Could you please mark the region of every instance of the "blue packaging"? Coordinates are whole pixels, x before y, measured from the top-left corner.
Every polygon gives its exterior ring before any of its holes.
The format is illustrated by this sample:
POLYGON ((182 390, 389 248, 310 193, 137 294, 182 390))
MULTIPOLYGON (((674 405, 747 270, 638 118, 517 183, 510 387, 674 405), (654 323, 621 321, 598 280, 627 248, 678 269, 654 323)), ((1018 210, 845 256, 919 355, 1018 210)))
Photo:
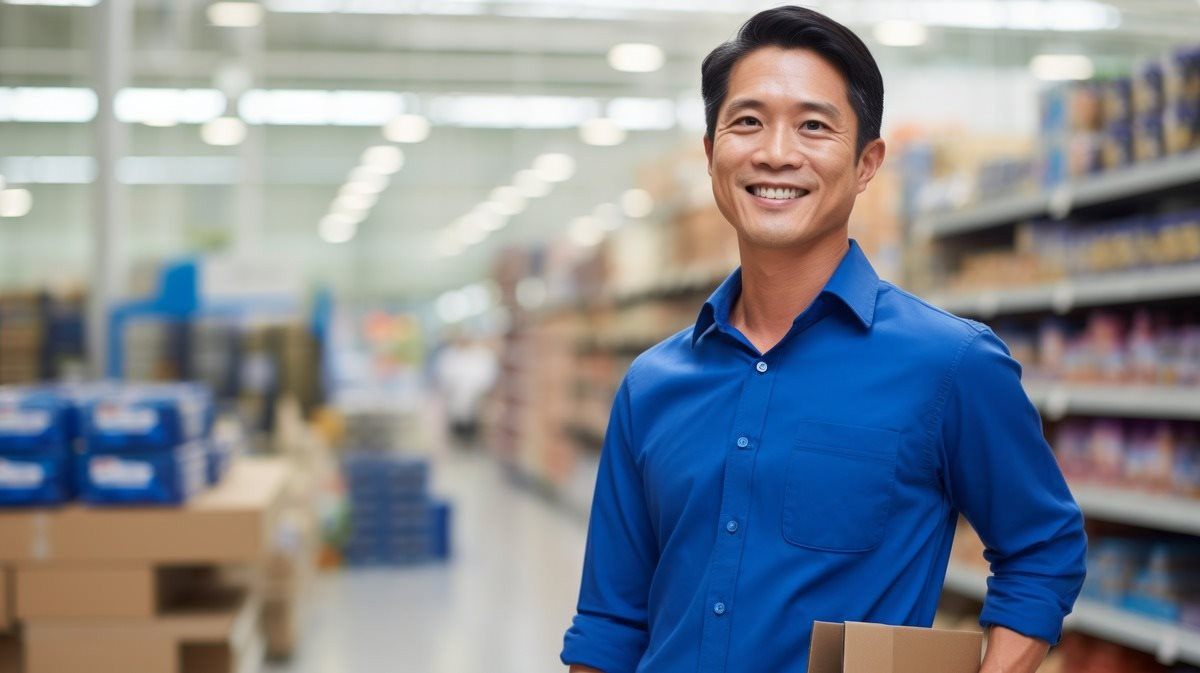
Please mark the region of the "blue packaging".
POLYGON ((72 452, 67 420, 67 406, 60 398, 47 391, 29 388, 20 388, 0 392, 0 505, 38 505, 62 503, 72 497, 74 488, 71 465, 72 452))
POLYGON ((78 462, 78 476, 81 500, 93 504, 182 504, 206 485, 207 454, 204 441, 194 441, 166 449, 151 449, 116 451, 104 450, 85 452, 78 462))

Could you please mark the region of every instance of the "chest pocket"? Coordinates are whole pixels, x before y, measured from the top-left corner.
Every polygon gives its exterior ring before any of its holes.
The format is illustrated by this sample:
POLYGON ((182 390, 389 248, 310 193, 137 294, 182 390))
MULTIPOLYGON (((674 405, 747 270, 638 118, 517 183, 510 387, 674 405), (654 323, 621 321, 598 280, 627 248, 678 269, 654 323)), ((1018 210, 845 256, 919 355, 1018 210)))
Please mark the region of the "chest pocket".
POLYGON ((836 552, 866 552, 880 544, 893 506, 899 433, 891 430, 808 421, 797 424, 797 438, 789 455, 782 513, 782 535, 789 543, 811 549, 836 552))

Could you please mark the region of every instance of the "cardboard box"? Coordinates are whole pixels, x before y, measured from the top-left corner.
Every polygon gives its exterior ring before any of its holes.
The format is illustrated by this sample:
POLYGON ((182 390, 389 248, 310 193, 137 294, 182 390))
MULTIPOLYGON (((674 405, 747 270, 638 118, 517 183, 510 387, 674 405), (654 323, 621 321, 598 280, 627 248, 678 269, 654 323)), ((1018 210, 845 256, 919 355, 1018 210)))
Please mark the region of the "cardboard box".
POLYGON ((0 673, 23 673, 22 650, 21 642, 19 638, 16 634, 9 634, 5 635, 0 635, 0 673))
POLYGON ((977 673, 980 667, 982 652, 982 633, 885 625, 859 622, 833 623, 817 621, 813 626, 808 673, 977 673))
POLYGON ((254 663, 261 660, 264 647, 259 626, 261 600, 240 590, 210 596, 207 600, 152 619, 104 620, 74 620, 31 622, 24 624, 25 673, 131 673, 233 673, 256 670, 254 663))
POLYGON ((128 561, 152 563, 217 563, 261 560, 270 549, 271 521, 287 480, 288 467, 283 459, 239 459, 220 484, 180 507, 87 507, 76 503, 57 509, 0 511, 0 562, 61 561, 128 561))
POLYGON ((0 633, 8 632, 12 628, 14 619, 13 602, 13 596, 11 572, 9 568, 0 566, 0 633))

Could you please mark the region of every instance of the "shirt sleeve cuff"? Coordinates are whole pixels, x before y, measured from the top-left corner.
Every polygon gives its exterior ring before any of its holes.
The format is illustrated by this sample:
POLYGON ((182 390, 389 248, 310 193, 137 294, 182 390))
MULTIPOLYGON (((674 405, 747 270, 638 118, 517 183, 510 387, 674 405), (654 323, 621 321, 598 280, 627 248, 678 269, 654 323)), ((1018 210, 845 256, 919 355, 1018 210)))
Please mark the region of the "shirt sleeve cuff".
POLYGON ((1027 603, 1015 604, 1008 601, 994 599, 990 596, 986 599, 978 622, 984 627, 995 625, 1002 626, 1028 637, 1038 638, 1053 646, 1061 639, 1062 626, 1065 615, 1059 606, 1042 603, 1027 603))
POLYGON ((634 673, 647 646, 648 636, 644 629, 593 615, 577 614, 564 639, 564 648, 561 654, 561 660, 564 665, 578 664, 595 668, 606 673, 634 673))

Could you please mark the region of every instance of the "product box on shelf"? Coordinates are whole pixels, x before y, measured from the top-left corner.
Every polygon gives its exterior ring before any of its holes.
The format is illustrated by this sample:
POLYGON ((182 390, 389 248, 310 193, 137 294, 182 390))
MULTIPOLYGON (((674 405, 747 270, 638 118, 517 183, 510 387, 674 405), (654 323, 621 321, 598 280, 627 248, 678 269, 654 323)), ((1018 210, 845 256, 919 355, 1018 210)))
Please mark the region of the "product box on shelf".
POLYGON ((982 633, 978 632, 897 626, 857 622, 834 623, 817 621, 813 624, 808 673, 976 673, 979 669, 982 651, 982 633))
POLYGON ((66 404, 54 394, 35 388, 17 388, 9 390, 0 389, 0 505, 35 505, 60 503, 72 497, 73 487, 71 434, 66 404))

